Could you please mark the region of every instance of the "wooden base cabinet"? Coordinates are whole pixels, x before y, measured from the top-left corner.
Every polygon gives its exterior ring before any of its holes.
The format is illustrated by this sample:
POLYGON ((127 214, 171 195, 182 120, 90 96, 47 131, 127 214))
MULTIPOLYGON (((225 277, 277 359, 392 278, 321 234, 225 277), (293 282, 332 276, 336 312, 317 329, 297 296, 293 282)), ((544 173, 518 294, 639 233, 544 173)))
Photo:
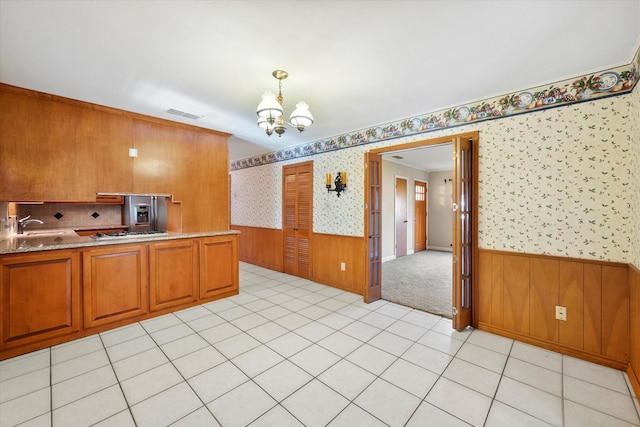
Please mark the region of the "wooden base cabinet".
POLYGON ((150 311, 156 311, 198 301, 199 275, 199 248, 197 240, 172 240, 149 244, 149 255, 150 275, 149 279, 150 311))
POLYGON ((79 252, 62 250, 44 253, 24 254, 0 257, 0 298, 2 305, 0 320, 1 339, 0 347, 2 351, 16 347, 24 347, 27 351, 46 346, 49 340, 74 333, 81 329, 80 274, 79 252))
POLYGON ((89 328, 127 319, 135 318, 146 314, 149 306, 147 292, 148 270, 147 245, 121 245, 83 251, 83 288, 84 310, 84 327, 89 328))
POLYGON ((0 360, 154 317, 239 293, 238 234, 232 233, 212 236, 97 246, 75 250, 64 249, 18 254, 0 255, 0 360))
POLYGON ((238 293, 239 274, 238 269, 238 248, 236 235, 220 236, 203 238, 201 242, 201 264, 200 299, 218 297, 233 295, 238 293))

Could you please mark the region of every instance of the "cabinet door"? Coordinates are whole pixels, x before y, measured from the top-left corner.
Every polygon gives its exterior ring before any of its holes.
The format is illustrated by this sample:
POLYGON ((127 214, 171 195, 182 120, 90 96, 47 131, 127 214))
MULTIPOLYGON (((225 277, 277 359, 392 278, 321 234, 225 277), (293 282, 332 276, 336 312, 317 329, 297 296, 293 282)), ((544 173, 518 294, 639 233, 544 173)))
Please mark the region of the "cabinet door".
POLYGON ((224 295, 226 296, 238 293, 238 248, 236 235, 229 235, 225 236, 219 236, 202 239, 201 254, 201 269, 200 298, 206 298, 224 295))
POLYGON ((150 310, 154 311, 196 301, 198 299, 199 271, 198 242, 194 240, 179 240, 175 241, 167 241, 150 244, 150 310))
POLYGON ((0 298, 2 305, 0 320, 1 339, 0 350, 25 345, 47 339, 70 334, 79 330, 81 325, 80 282, 79 253, 71 251, 51 251, 51 252, 22 255, 12 255, 0 257, 0 298))
POLYGON ((148 272, 147 249, 145 245, 123 245, 83 251, 83 284, 84 318, 85 328, 93 327, 142 315, 148 313, 148 298, 147 294, 148 280, 148 272))

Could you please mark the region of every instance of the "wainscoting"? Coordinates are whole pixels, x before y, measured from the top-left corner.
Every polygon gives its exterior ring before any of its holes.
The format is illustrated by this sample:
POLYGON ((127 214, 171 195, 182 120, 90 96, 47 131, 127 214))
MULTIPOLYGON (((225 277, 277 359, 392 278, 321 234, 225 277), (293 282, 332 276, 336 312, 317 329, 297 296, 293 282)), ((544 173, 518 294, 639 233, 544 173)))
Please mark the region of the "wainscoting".
POLYGON ((240 231, 239 240, 239 260, 245 262, 281 272, 283 271, 283 231, 280 229, 276 229, 232 225, 230 229, 240 231))
POLYGON ((365 243, 363 237, 356 237, 313 233, 312 241, 312 280, 347 291, 363 295, 365 287, 365 274, 366 268, 365 243), (345 263, 345 270, 341 271, 341 263, 345 263))
POLYGON ((479 272, 476 309, 479 328, 590 361, 623 370, 627 369, 630 359, 630 292, 629 267, 625 264, 485 250, 479 250, 479 272), (567 321, 555 319, 556 306, 566 307, 567 321))
POLYGON ((630 324, 630 362, 627 369, 627 373, 637 396, 640 396, 640 270, 631 264, 629 267, 630 289, 630 311, 631 315, 630 324))
MULTIPOLYGON (((366 269, 365 243, 363 237, 357 237, 312 233, 311 264, 311 280, 347 291, 363 295, 365 286, 364 279, 366 269), (341 271, 341 263, 345 263, 345 270, 341 271)), ((232 225, 231 229, 240 231, 239 240, 239 260, 281 272, 283 271, 283 230, 255 227, 232 225)))

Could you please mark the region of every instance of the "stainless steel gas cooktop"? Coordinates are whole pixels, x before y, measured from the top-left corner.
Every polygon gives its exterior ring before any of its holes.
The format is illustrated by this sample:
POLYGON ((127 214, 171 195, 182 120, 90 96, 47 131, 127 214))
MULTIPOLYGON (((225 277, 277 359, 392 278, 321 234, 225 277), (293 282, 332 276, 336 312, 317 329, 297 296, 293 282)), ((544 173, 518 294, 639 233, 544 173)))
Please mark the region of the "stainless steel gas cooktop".
POLYGON ((120 238, 141 236, 146 235, 168 235, 168 232, 164 231, 154 230, 145 230, 143 231, 127 231, 108 233, 97 233, 91 236, 92 238, 101 240, 104 239, 120 238))

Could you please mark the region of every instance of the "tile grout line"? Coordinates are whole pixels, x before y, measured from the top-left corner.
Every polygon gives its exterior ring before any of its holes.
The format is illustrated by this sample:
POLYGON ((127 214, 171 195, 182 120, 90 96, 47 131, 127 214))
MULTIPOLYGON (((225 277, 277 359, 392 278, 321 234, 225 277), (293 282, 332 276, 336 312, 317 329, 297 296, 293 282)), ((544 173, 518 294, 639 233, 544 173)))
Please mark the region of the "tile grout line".
MULTIPOLYGON (((109 362, 109 365, 117 382, 119 388, 123 398, 127 406, 127 409, 135 425, 137 426, 137 423, 133 415, 130 404, 124 391, 122 387, 122 383, 119 379, 114 367, 110 356, 106 346, 105 345, 101 333, 98 333, 99 338, 102 345, 105 353, 109 362)), ((109 416, 105 420, 117 415, 118 413, 109 416)), ((137 321, 136 324, 140 324, 137 321)), ((102 420, 98 422, 105 421, 102 420)), ((51 426, 53 427, 53 422, 51 426)))
MULTIPOLYGON (((198 399, 202 404, 205 409, 209 412, 216 422, 222 426, 217 417, 211 411, 201 397, 193 388, 187 379, 175 364, 174 364, 172 359, 167 355, 165 351, 162 347, 154 338, 142 324, 141 325, 149 337, 155 344, 159 351, 166 357, 168 361, 180 376, 182 380, 192 391, 196 395, 198 399)), ((209 342, 190 326, 176 315, 175 317, 179 319, 182 323, 210 345, 212 346, 209 342)), ((138 404, 143 402, 169 389, 174 387, 179 384, 174 385, 142 400, 138 404)), ((183 416, 171 423, 171 425, 185 418, 195 412, 201 409, 201 407, 183 416)), ((224 354, 220 353, 225 359, 229 360, 224 354)), ((156 332, 169 328, 164 328, 154 332, 156 332)), ((211 311, 206 306, 205 309, 211 311)), ((171 341, 170 342, 176 341, 178 339, 171 341)), ((180 339, 185 338, 181 337, 180 339)), ((164 344, 168 344, 168 342, 164 344)))
MULTIPOLYGON (((212 402, 221 397, 246 384, 250 381, 272 399, 277 403, 249 423, 255 422, 278 406, 285 410, 292 417, 301 422, 295 415, 282 405, 282 402, 289 398, 312 381, 316 380, 338 395, 343 397, 348 401, 347 405, 331 418, 330 423, 334 421, 338 417, 352 404, 359 408, 367 414, 381 421, 381 419, 354 402, 375 382, 381 380, 407 393, 412 396, 417 397, 415 394, 394 383, 389 381, 382 377, 398 360, 402 360, 408 363, 419 367, 425 369, 421 366, 402 358, 414 345, 419 344, 431 350, 445 354, 451 357, 444 368, 441 370, 433 384, 421 399, 418 405, 409 416, 405 424, 409 423, 420 407, 423 403, 430 404, 425 400, 439 380, 444 377, 448 380, 458 384, 463 387, 476 391, 465 385, 453 380, 449 380, 444 374, 451 365, 455 359, 462 360, 457 357, 464 345, 468 343, 478 345, 469 341, 475 329, 462 340, 462 345, 452 354, 419 342, 427 333, 431 332, 448 337, 451 340, 458 340, 451 336, 439 331, 432 329, 445 317, 437 316, 438 320, 423 331, 415 339, 397 334, 389 329, 405 318, 412 312, 423 312, 419 310, 410 309, 400 317, 394 316, 378 311, 389 304, 388 301, 374 309, 365 309, 369 312, 358 317, 349 316, 338 312, 338 311, 352 306, 360 308, 356 301, 350 302, 343 301, 338 298, 343 293, 333 294, 331 297, 320 293, 325 289, 308 290, 309 294, 298 296, 292 296, 287 293, 292 290, 280 291, 274 291, 292 298, 276 303, 268 299, 277 295, 268 295, 264 297, 257 294, 263 291, 273 289, 290 284, 287 282, 283 282, 274 277, 270 278, 256 274, 256 278, 251 277, 252 283, 249 287, 259 286, 263 289, 256 289, 255 292, 246 292, 245 295, 257 298, 252 301, 265 301, 271 303, 273 307, 278 307, 287 310, 288 314, 271 319, 265 317, 267 321, 259 325, 246 329, 236 326, 235 321, 251 315, 260 315, 260 311, 264 311, 269 308, 264 308, 258 312, 245 307, 247 302, 241 303, 230 300, 233 306, 215 312, 209 307, 202 305, 198 306, 203 308, 222 319, 223 323, 212 327, 223 325, 229 325, 234 327, 241 331, 231 336, 218 341, 213 344, 205 339, 200 333, 204 331, 212 328, 197 331, 187 323, 208 315, 206 315, 187 320, 184 320, 175 314, 180 323, 161 328, 153 332, 154 333, 179 325, 183 325, 206 342, 208 346, 219 352, 225 358, 223 363, 228 362, 249 379, 239 385, 234 387, 223 394, 215 398, 212 402), (366 343, 377 350, 393 356, 393 361, 378 374, 374 374, 373 380, 369 383, 352 398, 351 400, 321 380, 320 376, 343 361, 353 363, 346 358, 363 347, 366 343), (223 353, 217 350, 216 344, 223 341, 241 334, 247 335, 259 343, 257 346, 249 349, 233 356, 234 359, 255 349, 263 346, 273 351, 267 344, 289 333, 309 341, 311 344, 286 357, 276 351, 274 352, 283 359, 281 361, 261 371, 257 374, 251 376, 246 373, 229 357, 223 353), (311 379, 288 394, 282 400, 277 400, 255 381, 254 378, 263 373, 268 371, 284 361, 288 361, 306 373, 310 375, 311 379), (308 349, 313 346, 316 346, 331 353, 336 355, 337 359, 334 363, 324 368, 316 375, 314 375, 292 361, 291 358, 308 349), (394 336, 409 341, 410 345, 397 356, 384 348, 387 347, 383 341, 383 347, 381 347, 371 344, 371 341, 382 334, 383 331, 394 336), (331 349, 320 344, 320 342, 330 337, 334 336, 338 332, 352 339, 358 341, 358 345, 343 356, 341 354, 345 352, 339 349, 347 348, 337 344, 336 351, 340 351, 340 354, 336 353, 331 349), (268 323, 272 323, 281 327, 286 330, 285 334, 270 339, 264 342, 252 336, 249 331, 268 323), (329 311, 325 315, 315 319, 298 313, 298 311, 286 308, 283 304, 291 301, 302 301, 309 304, 309 307, 318 307, 329 311), (376 333, 364 341, 361 340, 344 332, 344 329, 358 322, 376 329, 376 333), (332 330, 329 334, 320 338, 308 339, 302 335, 300 331, 304 326, 316 323, 332 330), (310 321, 294 329, 290 329, 276 322, 292 314, 298 314, 310 321), (378 316, 385 316, 394 320, 383 328, 377 325, 363 321, 361 319, 375 312, 378 316), (350 320, 342 326, 342 322, 332 322, 332 324, 341 325, 337 330, 335 326, 329 326, 318 321, 322 318, 333 315, 340 315, 350 320), (245 314, 228 320, 217 313, 235 309, 238 307, 244 307, 249 311, 245 314), (318 304, 324 303, 331 300, 346 304, 337 309, 329 309, 318 304), (313 294, 321 295, 325 298, 312 303, 303 299, 304 296, 313 294), (261 284, 262 280, 270 282, 268 285, 261 284)), ((487 424, 491 411, 495 404, 498 391, 505 377, 506 367, 511 359, 515 359, 545 369, 547 367, 513 356, 516 340, 511 340, 510 348, 506 356, 506 360, 502 368, 497 384, 483 423, 485 425, 487 424)), ((146 335, 160 351, 181 377, 181 382, 186 382, 202 404, 207 406, 200 396, 193 388, 182 372, 177 367, 174 363, 175 360, 170 359, 162 346, 192 335, 190 334, 177 338, 160 345, 143 324, 137 322, 146 335)), ((102 348, 94 351, 104 351, 111 369, 118 383, 121 393, 125 400, 128 411, 134 424, 137 424, 133 415, 131 407, 122 387, 122 383, 118 378, 115 369, 104 340, 103 333, 99 333, 99 337, 102 348)), ((565 396, 565 378, 575 378, 565 374, 567 358, 563 355, 560 355, 562 363, 560 372, 561 382, 560 394, 561 404, 561 425, 565 423, 566 411, 565 404, 567 400, 565 396)), ((49 418, 52 426, 54 417, 53 400, 53 347, 48 347, 47 352, 49 373, 49 418)), ((638 406, 634 404, 633 395, 630 391, 628 395, 622 393, 615 389, 575 377, 577 379, 613 392, 616 392, 631 399, 637 416, 638 412, 638 406)), ((622 420, 618 416, 609 414, 583 404, 571 401, 573 403, 582 406, 592 411, 617 419, 622 420)), ((553 394, 521 380, 511 378, 509 379, 527 386, 546 393, 553 394)), ((541 421, 544 421, 537 416, 532 415, 512 406, 502 403, 514 410, 541 421)), ((80 358, 95 353, 90 351, 89 353, 78 355, 58 363, 65 362, 80 358)), ((64 380, 65 381, 103 368, 99 367, 79 375, 72 376, 64 380)), ((178 383, 140 401, 140 403, 179 384, 178 383)), ((175 423, 203 408, 199 408, 183 416, 177 420, 172 422, 175 423)), ((141 335, 118 343, 114 345, 132 341, 145 336, 141 335)), ((103 422, 121 413, 120 411, 107 417, 99 422, 103 422)), ((457 419, 461 419, 437 406, 434 406, 457 419)), ((179 355, 182 357, 191 354, 200 350, 200 349, 179 355)), ((135 375, 131 378, 144 374, 154 367, 146 370, 135 375)), ((207 408, 209 413, 218 423, 218 420, 208 407, 207 408)), ((500 353, 491 348, 480 345, 484 349, 500 353)), ((467 362, 473 365, 481 368, 488 369, 471 362, 467 362)), ((304 285, 310 287, 315 283, 311 282, 304 285)), ((106 389, 104 388, 90 394, 94 394, 106 389)), ((128 356, 122 360, 135 356, 135 354, 128 356)), ((88 396, 87 394, 74 402, 88 396)), ((628 381, 626 382, 627 390, 629 387, 628 381)), ((419 326, 409 322, 412 325, 419 327, 419 326)), ((213 368, 213 367, 207 369, 203 372, 213 368)), ((404 309, 409 307, 402 306, 404 309)), ((425 370, 432 372, 428 369, 425 370)))
POLYGON ((491 402, 484 421, 483 426, 487 426, 486 425, 488 421, 489 415, 493 406, 496 401, 497 394, 501 383, 504 377, 505 370, 508 363, 512 353, 515 340, 510 340, 512 341, 510 347, 508 355, 507 353, 507 358, 502 369, 501 373, 492 398, 491 397, 491 402))

